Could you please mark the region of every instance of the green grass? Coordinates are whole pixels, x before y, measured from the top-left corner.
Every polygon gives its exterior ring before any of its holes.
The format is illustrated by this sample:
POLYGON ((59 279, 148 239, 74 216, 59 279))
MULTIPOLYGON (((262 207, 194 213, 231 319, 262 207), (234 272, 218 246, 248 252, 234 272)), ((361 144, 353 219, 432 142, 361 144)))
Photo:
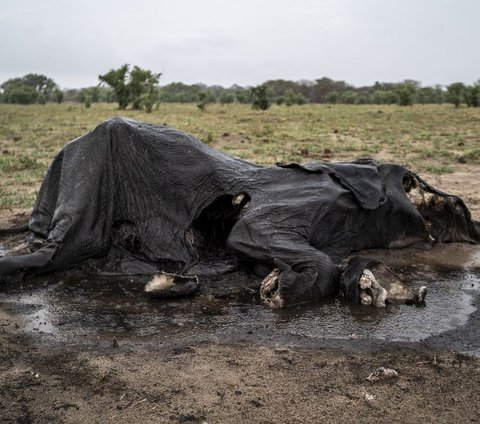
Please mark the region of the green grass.
POLYGON ((456 108, 449 105, 416 105, 412 107, 335 105, 275 106, 264 112, 252 110, 248 105, 209 105, 204 113, 194 105, 164 104, 151 114, 130 110, 119 112, 114 104, 94 104, 89 110, 79 104, 55 104, 28 106, 0 104, 0 209, 31 206, 48 165, 59 150, 65 143, 91 130, 102 121, 118 114, 131 118, 171 126, 188 132, 205 142, 230 154, 261 164, 272 164, 278 161, 303 161, 314 160, 339 161, 368 156, 407 165, 415 171, 439 174, 450 172, 466 164, 480 164, 480 109, 456 108))

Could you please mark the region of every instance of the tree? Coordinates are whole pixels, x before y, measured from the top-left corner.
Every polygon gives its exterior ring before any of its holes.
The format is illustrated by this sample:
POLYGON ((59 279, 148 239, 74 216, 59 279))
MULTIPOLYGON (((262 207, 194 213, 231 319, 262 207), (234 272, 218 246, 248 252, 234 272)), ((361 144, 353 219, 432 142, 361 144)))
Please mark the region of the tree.
POLYGON ((350 104, 356 104, 358 100, 358 93, 352 90, 348 90, 341 94, 340 101, 341 103, 350 104))
POLYGON ((326 103, 332 104, 336 104, 339 100, 339 96, 340 97, 338 93, 334 91, 332 91, 327 94, 325 98, 326 103))
POLYGON ((12 85, 7 88, 3 90, 2 100, 4 103, 21 104, 31 104, 36 103, 39 93, 33 88, 29 86, 20 84, 18 85, 12 85))
POLYGON ((130 90, 128 84, 127 78, 129 70, 129 66, 130 65, 126 64, 121 67, 117 69, 112 69, 107 73, 103 75, 99 75, 100 81, 105 83, 110 86, 113 90, 115 94, 116 100, 119 105, 119 109, 124 110, 128 106, 130 98, 130 90))
POLYGON ((252 97, 252 108, 259 110, 267 110, 270 106, 270 101, 268 97, 267 89, 267 85, 260 85, 251 89, 252 97))
POLYGON ((396 90, 395 90, 398 97, 398 104, 402 106, 408 106, 412 105, 416 101, 415 97, 417 90, 418 83, 411 81, 406 80, 406 81, 402 83, 397 85, 396 90))
POLYGON ((297 93, 290 89, 285 92, 284 96, 284 101, 286 105, 286 106, 299 105, 305 104, 307 101, 305 97, 300 93, 297 93))
POLYGON ((172 102, 189 103, 198 102, 198 93, 203 90, 197 84, 189 85, 179 82, 175 82, 162 87, 158 91, 159 101, 171 103, 172 102))
POLYGON ((154 96, 155 92, 155 88, 159 81, 161 73, 155 74, 148 70, 143 69, 137 66, 134 66, 130 73, 128 82, 129 92, 132 103, 132 108, 136 110, 140 109, 146 103, 152 107, 155 101, 154 96))
POLYGON ((205 111, 207 105, 209 101, 208 100, 208 95, 206 91, 200 91, 198 94, 198 99, 197 108, 202 111, 205 111))
POLYGON ((2 98, 5 103, 15 103, 26 104, 39 103, 43 104, 52 99, 54 90, 58 90, 58 86, 52 79, 40 74, 28 74, 22 77, 10 79, 3 83, 0 87, 3 93, 2 98))
POLYGON ((251 90, 237 87, 235 91, 235 97, 238 103, 245 104, 252 103, 252 94, 251 90))
POLYGON ((60 104, 62 103, 64 99, 64 95, 63 91, 59 89, 55 89, 53 93, 54 99, 58 104, 60 104))
POLYGON ((235 99, 235 95, 231 92, 226 91, 222 93, 220 97, 220 103, 223 104, 221 105, 234 103, 235 99))
POLYGON ((81 89, 78 93, 78 101, 79 101, 84 104, 86 108, 90 108, 93 102, 94 103, 95 103, 99 101, 99 88, 95 86, 94 87, 90 87, 81 89))
POLYGON ((460 82, 455 82, 457 83, 453 83, 447 87, 447 93, 449 101, 454 104, 455 107, 458 108, 460 104, 464 101, 464 99, 466 88, 464 84, 460 82))
POLYGON ((156 99, 156 87, 160 79, 161 73, 156 74, 135 65, 130 72, 130 65, 126 64, 117 69, 112 69, 107 73, 99 76, 100 81, 110 86, 113 90, 120 109, 125 110, 131 101, 133 109, 140 109, 144 106, 147 110, 151 111, 156 99))
POLYGON ((471 86, 469 86, 465 88, 465 94, 464 92, 465 101, 468 107, 479 107, 480 103, 480 84, 478 83, 471 86))

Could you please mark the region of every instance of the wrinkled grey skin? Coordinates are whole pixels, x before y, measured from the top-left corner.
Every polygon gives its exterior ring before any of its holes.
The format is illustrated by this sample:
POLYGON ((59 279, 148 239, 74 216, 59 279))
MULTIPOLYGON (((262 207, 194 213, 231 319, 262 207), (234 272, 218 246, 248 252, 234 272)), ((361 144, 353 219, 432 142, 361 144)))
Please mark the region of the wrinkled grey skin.
POLYGON ((213 264, 212 258, 229 253, 238 258, 240 266, 266 265, 270 269, 276 266, 280 271, 272 291, 279 300, 279 307, 336 296, 341 292, 350 300, 359 301, 359 295, 344 286, 359 283, 341 281, 341 260, 352 252, 368 248, 395 248, 414 245, 427 247, 435 242, 480 241, 479 229, 461 199, 438 191, 402 166, 365 160, 352 163, 313 163, 262 167, 226 155, 177 130, 114 117, 89 133, 67 144, 53 161, 41 187, 29 224, 31 253, 13 257, 0 258, 0 279, 7 280, 19 274, 32 275, 78 266, 95 259, 95 267, 101 271, 135 274, 152 274, 161 270, 190 275, 225 271, 232 268, 213 264), (202 266, 206 256, 211 266, 202 266))

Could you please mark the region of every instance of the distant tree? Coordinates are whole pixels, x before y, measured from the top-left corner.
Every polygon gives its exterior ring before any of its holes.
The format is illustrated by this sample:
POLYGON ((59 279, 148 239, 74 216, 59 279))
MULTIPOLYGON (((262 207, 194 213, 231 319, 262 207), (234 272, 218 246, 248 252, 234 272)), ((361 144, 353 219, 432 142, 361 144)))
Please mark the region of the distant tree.
POLYGON ((165 102, 170 103, 174 102, 185 103, 193 103, 198 101, 198 94, 202 89, 196 84, 192 85, 188 85, 180 82, 175 82, 159 88, 158 95, 158 100, 161 102, 165 102))
POLYGON ((474 85, 466 87, 464 95, 465 101, 468 107, 479 107, 480 103, 480 83, 479 83, 474 84, 474 85))
POLYGON ((237 101, 238 102, 242 104, 247 104, 252 103, 252 94, 251 90, 242 88, 237 88, 235 92, 235 97, 237 101))
POLYGON ((99 102, 106 102, 108 103, 115 102, 115 94, 112 88, 107 86, 99 85, 94 88, 96 88, 97 100, 99 102))
POLYGON ((78 93, 78 101, 79 101, 84 104, 86 108, 90 108, 92 104, 98 102, 99 100, 99 88, 95 86, 94 87, 90 87, 81 89, 78 93))
POLYGON ((52 79, 40 74, 26 74, 23 78, 26 84, 36 89, 39 93, 43 93, 48 99, 50 95, 57 87, 56 83, 52 79))
POLYGON ((220 103, 223 104, 221 105, 234 103, 235 99, 235 95, 233 93, 229 92, 224 92, 220 97, 220 103))
POLYGON ((197 108, 202 111, 205 111, 206 107, 208 103, 208 96, 206 91, 200 91, 198 94, 198 99, 197 108))
POLYGON ((149 105, 155 103, 154 95, 155 93, 155 87, 158 85, 161 74, 155 74, 148 70, 143 69, 137 66, 134 66, 130 73, 128 84, 129 92, 132 103, 132 108, 136 110, 141 109, 145 102, 149 105))
POLYGON ((447 93, 449 101, 457 108, 458 108, 460 104, 464 101, 464 99, 466 88, 464 84, 460 82, 455 82, 457 83, 453 83, 447 87, 447 93))
POLYGON ((284 99, 284 103, 287 105, 285 106, 300 105, 304 104, 308 101, 307 100, 301 93, 297 93, 292 90, 288 89, 285 93, 283 97, 284 99))
POLYGON ((372 102, 379 105, 382 104, 388 104, 395 103, 396 99, 395 98, 392 102, 391 100, 391 96, 390 92, 382 89, 378 89, 373 92, 373 93, 371 97, 372 102))
POLYGON ((79 89, 67 89, 63 91, 64 95, 64 101, 67 102, 79 101, 78 98, 79 89))
POLYGON ((45 94, 43 93, 39 93, 37 97, 37 102, 38 104, 45 105, 47 102, 47 98, 45 94))
POLYGON ((327 103, 332 104, 336 104, 339 100, 340 97, 338 92, 332 91, 327 94, 325 98, 326 102, 327 103))
POLYGON ((84 104, 86 108, 90 108, 92 104, 93 100, 92 96, 91 94, 87 92, 84 96, 83 99, 83 104, 84 104))
POLYGON ((156 99, 156 87, 159 81, 161 74, 156 74, 148 70, 135 66, 130 71, 130 65, 126 64, 117 69, 112 69, 107 73, 99 76, 101 83, 105 83, 112 88, 116 99, 119 105, 119 109, 125 110, 131 101, 133 109, 140 109, 143 107, 151 111, 156 99))
POLYGON ((14 103, 29 104, 38 102, 38 103, 44 104, 54 96, 52 94, 58 87, 52 79, 40 74, 28 74, 20 78, 9 79, 0 86, 2 93, 2 100, 7 103, 14 103))
POLYGON ((397 85, 396 90, 395 89, 397 96, 398 100, 398 104, 402 106, 411 106, 416 101, 415 97, 417 90, 417 86, 416 82, 408 81, 409 80, 397 85))
POLYGON ((54 100, 59 104, 61 104, 62 103, 64 99, 64 95, 63 91, 59 89, 55 89, 53 93, 54 100))
POLYGON ((2 99, 3 103, 22 104, 32 104, 37 102, 38 97, 39 93, 33 88, 27 85, 20 84, 18 85, 12 85, 3 90, 2 99))
POLYGON ((340 102, 346 104, 356 104, 358 100, 358 95, 355 91, 351 90, 349 90, 342 93, 342 95, 340 97, 340 102))
POLYGON ((270 106, 270 101, 268 96, 267 87, 266 85, 260 85, 251 89, 252 99, 252 108, 259 110, 267 110, 270 106))
POLYGON ((153 107, 158 101, 158 88, 153 85, 148 87, 146 92, 142 94, 141 99, 141 104, 147 113, 151 113, 153 109, 153 107))
POLYGON ((127 108, 130 100, 130 89, 128 85, 128 79, 129 66, 130 65, 126 64, 117 69, 112 69, 104 75, 99 75, 100 81, 110 86, 113 90, 115 94, 116 100, 119 105, 119 109, 123 110, 127 108))

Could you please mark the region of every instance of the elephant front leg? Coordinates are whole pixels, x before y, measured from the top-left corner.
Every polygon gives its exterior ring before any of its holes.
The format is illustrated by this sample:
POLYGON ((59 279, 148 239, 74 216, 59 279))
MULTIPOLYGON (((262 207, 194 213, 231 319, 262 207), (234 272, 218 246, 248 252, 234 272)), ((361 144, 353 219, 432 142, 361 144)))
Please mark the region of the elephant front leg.
POLYGON ((358 301, 363 305, 371 305, 377 307, 385 307, 387 303, 408 304, 424 304, 427 291, 425 285, 416 290, 409 287, 394 273, 384 264, 378 260, 361 257, 353 257, 349 262, 341 278, 340 291, 344 296, 346 300, 358 301))
POLYGON ((338 275, 336 267, 332 266, 330 272, 321 274, 316 270, 314 264, 310 267, 298 272, 282 261, 277 259, 275 263, 277 267, 261 282, 260 291, 260 296, 265 304, 273 308, 281 308, 314 301, 331 297, 337 294, 338 287, 337 283, 338 279, 338 275))
POLYGON ((258 225, 258 222, 239 222, 231 232, 228 241, 229 247, 257 262, 274 265, 275 269, 264 280, 261 285, 261 296, 267 306, 276 307, 284 307, 302 303, 316 301, 338 295, 340 271, 340 267, 333 263, 329 256, 311 246, 306 239, 299 234, 275 231, 271 227, 258 225), (272 231, 267 233, 265 229, 269 229, 272 231))

